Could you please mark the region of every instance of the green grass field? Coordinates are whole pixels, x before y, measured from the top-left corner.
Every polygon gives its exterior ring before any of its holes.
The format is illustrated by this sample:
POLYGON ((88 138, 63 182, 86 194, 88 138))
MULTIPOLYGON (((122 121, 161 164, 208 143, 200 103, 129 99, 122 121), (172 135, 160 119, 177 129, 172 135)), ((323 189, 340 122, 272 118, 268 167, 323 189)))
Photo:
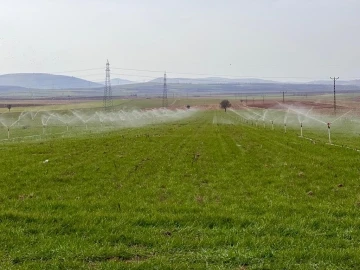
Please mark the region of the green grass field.
MULTIPOLYGON (((89 133, 67 138, 58 137, 26 142, 4 142, 0 144, 1 164, 0 179, 0 269, 243 269, 360 269, 360 153, 351 149, 327 145, 326 132, 310 131, 307 136, 317 138, 315 142, 298 137, 298 130, 290 129, 286 134, 280 129, 263 128, 243 122, 234 112, 213 111, 201 111, 189 118, 174 122, 137 128, 129 128, 94 134, 89 133)), ((337 137, 337 144, 344 142, 359 149, 359 138, 354 135, 337 137)))

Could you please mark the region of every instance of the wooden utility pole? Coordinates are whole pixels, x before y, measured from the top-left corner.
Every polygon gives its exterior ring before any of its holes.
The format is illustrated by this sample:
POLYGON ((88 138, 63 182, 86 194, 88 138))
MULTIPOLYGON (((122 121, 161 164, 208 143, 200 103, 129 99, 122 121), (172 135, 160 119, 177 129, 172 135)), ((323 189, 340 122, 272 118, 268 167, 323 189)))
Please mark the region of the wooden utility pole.
POLYGON ((329 78, 333 80, 334 96, 334 114, 336 114, 336 93, 335 95, 336 91, 335 93, 336 85, 336 80, 340 79, 338 78, 340 77, 331 77, 329 78))

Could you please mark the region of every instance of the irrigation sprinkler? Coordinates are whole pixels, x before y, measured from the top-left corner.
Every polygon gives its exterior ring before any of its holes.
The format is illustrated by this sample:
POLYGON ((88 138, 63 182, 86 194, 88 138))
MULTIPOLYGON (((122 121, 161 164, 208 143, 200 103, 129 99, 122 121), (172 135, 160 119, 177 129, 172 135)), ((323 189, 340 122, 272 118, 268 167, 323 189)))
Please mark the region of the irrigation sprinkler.
POLYGON ((287 129, 286 122, 284 124, 284 133, 287 133, 287 129))
POLYGON ((327 123, 328 129, 329 143, 329 144, 333 144, 331 142, 331 136, 330 127, 330 123, 327 123))
POLYGON ((263 127, 266 128, 265 121, 264 119, 263 122, 263 127))
MULTIPOLYGON (((35 136, 50 134, 58 129, 47 128, 53 126, 58 127, 66 132, 74 132, 73 127, 80 127, 91 132, 93 125, 102 129, 109 127, 120 128, 169 121, 179 119, 185 117, 190 114, 195 110, 181 110, 165 110, 153 109, 155 110, 139 111, 121 111, 108 113, 98 112, 91 113, 80 111, 71 111, 67 113, 59 113, 48 111, 25 111, 15 117, 13 114, 0 115, 0 124, 3 128, 3 133, 4 139, 11 139, 11 132, 15 130, 14 136, 18 134, 17 130, 20 128, 24 129, 28 129, 29 127, 36 126, 40 134, 35 136), (40 121, 39 126, 37 121, 40 121)), ((247 122, 249 124, 254 125, 255 118, 250 117, 246 118, 240 115, 242 120, 247 122)), ((32 129, 25 132, 26 136, 32 129)), ((19 132, 19 136, 23 134, 23 132, 19 132)))
POLYGON ((272 128, 273 131, 274 129, 274 127, 273 120, 271 120, 272 128))
POLYGON ((300 137, 303 137, 303 126, 302 121, 300 126, 301 130, 300 129, 301 133, 300 137))

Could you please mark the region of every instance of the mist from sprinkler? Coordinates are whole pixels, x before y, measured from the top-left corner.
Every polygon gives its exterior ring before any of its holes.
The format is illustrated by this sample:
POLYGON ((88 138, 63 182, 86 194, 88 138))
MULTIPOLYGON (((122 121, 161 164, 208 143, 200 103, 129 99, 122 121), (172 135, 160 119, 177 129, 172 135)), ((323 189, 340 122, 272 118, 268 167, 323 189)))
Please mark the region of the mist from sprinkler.
POLYGON ((84 126, 86 130, 89 129, 89 124, 96 128, 108 123, 112 127, 122 127, 139 126, 162 122, 171 121, 187 117, 198 111, 195 109, 191 109, 183 110, 179 109, 175 110, 162 109, 142 110, 106 112, 100 111, 93 112, 71 111, 62 112, 48 111, 25 111, 18 114, 13 113, 0 115, 0 126, 3 126, 7 132, 7 138, 10 139, 11 135, 11 130, 16 127, 26 128, 37 127, 42 129, 42 134, 46 134, 47 127, 52 126, 65 126, 68 133, 71 126, 84 126))
MULTIPOLYGON (((303 112, 295 109, 290 106, 286 106, 285 104, 279 104, 282 106, 288 109, 287 113, 288 113, 291 112, 296 114, 297 116, 298 121, 300 125, 300 137, 303 137, 303 124, 306 119, 313 120, 320 123, 324 124, 328 124, 327 123, 321 120, 310 115, 309 114, 313 109, 313 107, 306 111, 306 113, 303 112)), ((286 120, 287 118, 287 114, 286 115, 286 120)))
POLYGON ((19 123, 19 121, 23 119, 27 114, 26 112, 21 112, 17 119, 18 120, 16 120, 12 122, 10 120, 10 123, 6 117, 6 119, 4 118, 0 118, 0 121, 3 126, 7 129, 7 138, 10 139, 10 131, 11 127, 15 126, 15 124, 19 123))
POLYGON ((251 121, 251 124, 258 126, 259 120, 263 122, 263 127, 266 128, 266 122, 269 121, 271 125, 271 129, 274 130, 274 124, 278 123, 280 117, 283 118, 283 127, 284 133, 287 133, 288 126, 299 122, 300 130, 300 137, 304 136, 303 132, 305 126, 315 127, 319 126, 324 127, 326 124, 328 131, 328 136, 329 144, 332 144, 331 135, 331 126, 339 122, 346 117, 346 123, 354 122, 358 123, 360 120, 353 119, 354 116, 349 116, 352 110, 346 112, 340 116, 335 119, 325 119, 330 116, 324 115, 319 115, 313 114, 313 107, 306 109, 297 108, 290 105, 282 104, 278 104, 285 109, 279 112, 280 116, 272 117, 277 115, 274 114, 269 115, 271 109, 266 109, 261 114, 246 107, 245 108, 247 112, 240 113, 236 112, 235 113, 240 116, 242 114, 242 119, 246 122, 251 121))
POLYGON ((287 133, 287 121, 289 110, 288 108, 284 116, 284 133, 287 133))
POLYGON ((92 114, 91 116, 83 115, 82 116, 79 112, 73 111, 73 113, 85 126, 87 131, 88 129, 88 122, 93 119, 96 115, 97 114, 92 114))
POLYGON ((344 116, 348 114, 353 110, 349 110, 349 111, 343 114, 337 118, 331 123, 333 123, 344 117, 344 116))

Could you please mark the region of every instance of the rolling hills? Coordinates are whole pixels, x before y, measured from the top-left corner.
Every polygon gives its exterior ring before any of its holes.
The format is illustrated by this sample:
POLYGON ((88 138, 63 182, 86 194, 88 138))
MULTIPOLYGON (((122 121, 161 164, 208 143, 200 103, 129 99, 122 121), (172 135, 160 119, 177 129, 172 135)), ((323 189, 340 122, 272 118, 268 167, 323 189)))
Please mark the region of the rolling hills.
POLYGON ((81 88, 97 88, 103 86, 100 84, 85 80, 75 77, 42 73, 16 73, 14 74, 10 74, 0 75, 0 86, 15 86, 27 88, 38 89, 63 89, 70 88, 74 89, 81 88))

